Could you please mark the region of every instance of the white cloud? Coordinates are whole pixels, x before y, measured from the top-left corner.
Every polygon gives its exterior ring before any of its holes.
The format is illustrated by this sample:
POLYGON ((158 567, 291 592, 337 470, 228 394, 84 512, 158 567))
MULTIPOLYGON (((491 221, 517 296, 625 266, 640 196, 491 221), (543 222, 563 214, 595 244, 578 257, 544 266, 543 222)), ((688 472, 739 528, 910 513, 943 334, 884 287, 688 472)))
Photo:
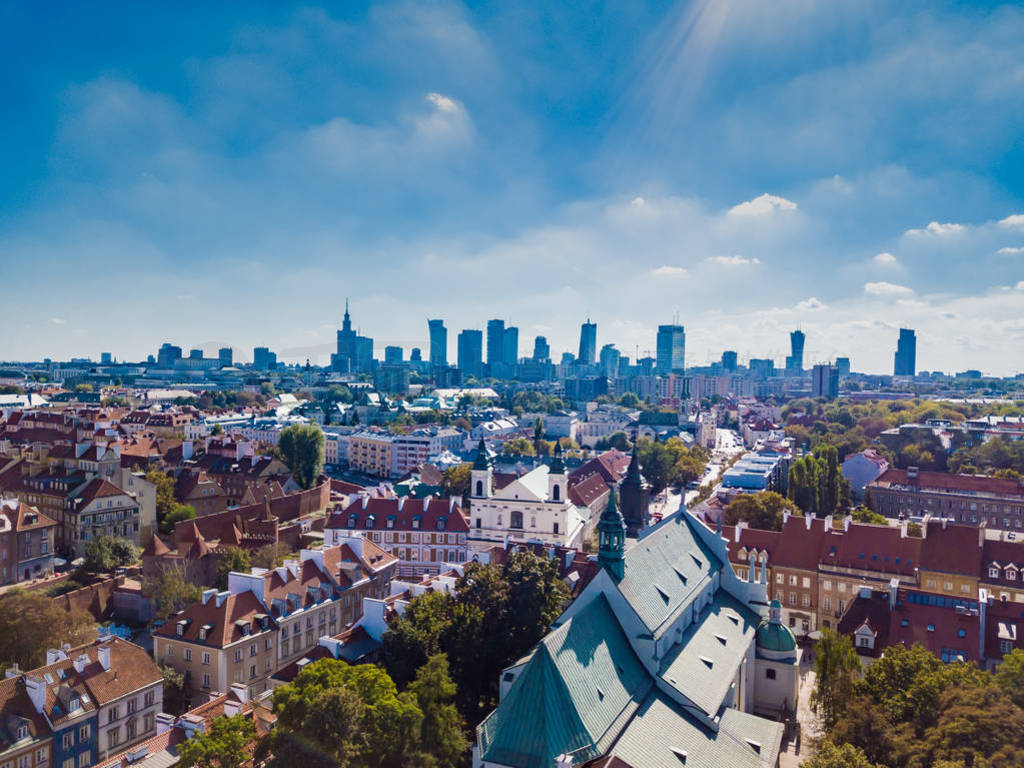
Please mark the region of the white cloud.
POLYGON ((688 270, 682 267, 665 265, 656 268, 652 270, 652 274, 656 276, 684 276, 688 274, 688 270))
POLYGON ((739 254, 731 256, 716 256, 710 257, 704 260, 707 262, 731 266, 757 265, 761 263, 757 257, 747 258, 739 254))
POLYGON ((1013 255, 1020 254, 1024 253, 1024 247, 1003 247, 998 250, 996 254, 1003 255, 1013 255))
POLYGON ((753 199, 739 204, 729 210, 729 216, 760 216, 769 214, 776 210, 789 211, 798 209, 796 203, 781 197, 765 193, 753 199))
POLYGON ((889 266, 897 264, 897 259, 893 254, 886 252, 882 252, 877 254, 873 257, 873 261, 878 264, 889 266))
POLYGON ((940 223, 936 221, 932 221, 923 229, 908 229, 906 232, 907 236, 918 237, 929 235, 939 237, 947 237, 963 233, 967 229, 964 225, 953 223, 940 223))
POLYGON ((1024 281, 1019 281, 1015 286, 1015 290, 1024 291, 1024 281))
POLYGON ((431 102, 439 111, 448 112, 456 112, 460 110, 460 105, 452 99, 437 92, 432 92, 427 95, 427 100, 431 102))
POLYGON ((807 312, 826 310, 829 307, 815 297, 811 297, 797 303, 794 307, 795 311, 807 312))
POLYGON ((66 319, 57 317, 52 317, 51 322, 56 325, 63 325, 67 323, 66 319))
POLYGON ((884 281, 865 283, 864 288, 865 293, 880 296, 904 296, 913 294, 913 290, 908 287, 884 281))
POLYGON ((640 196, 638 196, 631 200, 631 206, 635 208, 643 207, 646 202, 644 198, 640 196))
POLYGON ((1014 214, 1003 219, 998 222, 1000 226, 1009 228, 1024 229, 1024 214, 1014 214))

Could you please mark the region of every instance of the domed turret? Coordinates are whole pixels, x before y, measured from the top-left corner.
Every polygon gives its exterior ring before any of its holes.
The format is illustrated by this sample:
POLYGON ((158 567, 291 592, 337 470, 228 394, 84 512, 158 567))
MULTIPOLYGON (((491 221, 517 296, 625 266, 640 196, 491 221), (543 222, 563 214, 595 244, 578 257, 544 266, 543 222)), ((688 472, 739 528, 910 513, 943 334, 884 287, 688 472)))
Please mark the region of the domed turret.
POLYGON ((781 659, 794 656, 796 652, 796 639, 792 631, 781 622, 781 602, 773 599, 770 604, 769 617, 761 622, 756 631, 755 640, 758 653, 770 658, 781 659))

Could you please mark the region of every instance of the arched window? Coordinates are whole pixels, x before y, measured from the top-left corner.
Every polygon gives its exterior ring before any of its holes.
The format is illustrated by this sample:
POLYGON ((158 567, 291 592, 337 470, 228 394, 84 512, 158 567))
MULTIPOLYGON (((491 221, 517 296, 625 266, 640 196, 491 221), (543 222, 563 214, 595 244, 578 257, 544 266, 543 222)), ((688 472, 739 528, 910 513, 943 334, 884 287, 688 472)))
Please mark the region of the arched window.
POLYGON ((481 480, 478 480, 476 486, 476 494, 478 497, 483 496, 483 485, 481 480))
POLYGON ((523 529, 523 515, 521 511, 513 510, 510 514, 510 528, 523 529))
POLYGON ((554 501, 560 501, 560 487, 557 483, 553 487, 552 497, 554 501))

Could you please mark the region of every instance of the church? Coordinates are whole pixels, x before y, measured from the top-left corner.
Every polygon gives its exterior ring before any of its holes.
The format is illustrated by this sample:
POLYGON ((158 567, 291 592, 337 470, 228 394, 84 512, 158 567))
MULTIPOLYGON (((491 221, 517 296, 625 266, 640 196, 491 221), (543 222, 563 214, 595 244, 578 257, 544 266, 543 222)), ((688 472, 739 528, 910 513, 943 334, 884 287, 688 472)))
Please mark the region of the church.
POLYGON ((746 581, 738 578, 729 564, 725 540, 683 509, 642 532, 627 549, 626 525, 613 494, 598 522, 600 571, 528 655, 502 673, 500 705, 477 727, 473 768, 669 768, 692 767, 770 768, 778 763, 785 718, 795 712, 799 690, 799 653, 793 633, 780 622, 780 606, 768 602, 764 568, 758 578, 753 567, 746 581))

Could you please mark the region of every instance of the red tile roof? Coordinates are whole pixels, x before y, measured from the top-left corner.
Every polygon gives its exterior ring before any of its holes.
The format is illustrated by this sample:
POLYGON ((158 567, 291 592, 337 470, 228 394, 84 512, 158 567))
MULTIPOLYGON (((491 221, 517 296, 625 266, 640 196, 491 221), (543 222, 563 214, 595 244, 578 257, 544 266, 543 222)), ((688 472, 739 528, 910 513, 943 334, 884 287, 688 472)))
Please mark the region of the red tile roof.
MULTIPOLYGON (((265 608, 250 590, 234 595, 227 595, 219 606, 217 595, 210 596, 206 603, 196 602, 178 614, 171 617, 152 634, 157 636, 175 638, 194 643, 221 648, 246 637, 241 627, 247 624, 250 636, 255 636, 264 631, 256 617, 267 613, 265 608), (200 629, 205 625, 212 625, 205 640, 200 640, 200 629), (177 635, 177 624, 183 621, 187 622, 181 636, 177 635)), ((266 621, 270 630, 277 628, 273 618, 268 615, 266 621)))
POLYGON ((907 486, 923 490, 935 490, 951 493, 980 493, 1024 498, 1024 485, 1014 480, 972 475, 959 475, 928 471, 919 471, 916 478, 909 477, 906 470, 896 469, 889 469, 867 487, 907 486))
POLYGON ((468 533, 470 525, 457 506, 453 506, 449 500, 430 497, 423 499, 404 498, 404 500, 393 498, 371 498, 366 500, 365 508, 362 499, 357 499, 342 510, 331 515, 326 527, 332 529, 359 529, 382 530, 388 529, 388 518, 393 517, 392 530, 441 530, 454 533, 468 533), (438 528, 438 522, 442 518, 445 522, 444 528, 438 528), (418 517, 418 527, 414 525, 418 517))

